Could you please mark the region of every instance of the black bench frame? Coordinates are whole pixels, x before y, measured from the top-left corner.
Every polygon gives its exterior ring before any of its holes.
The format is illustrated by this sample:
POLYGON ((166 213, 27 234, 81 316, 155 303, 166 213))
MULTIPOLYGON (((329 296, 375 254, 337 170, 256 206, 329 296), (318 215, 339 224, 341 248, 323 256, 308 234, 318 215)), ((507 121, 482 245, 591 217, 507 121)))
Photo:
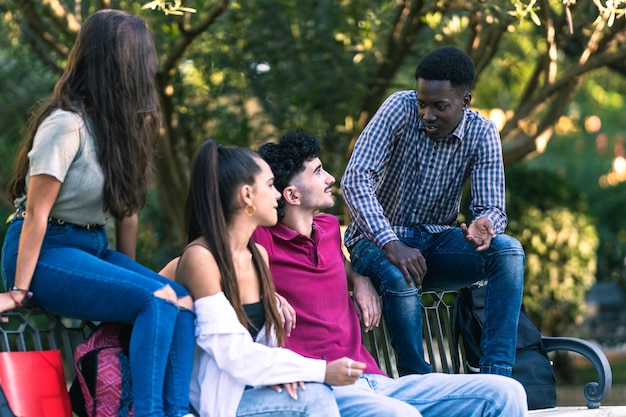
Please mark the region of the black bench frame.
MULTIPOLYGON (((66 381, 71 382, 75 376, 73 357, 76 346, 88 336, 96 327, 96 323, 71 319, 63 318, 41 309, 29 309, 19 308, 2 314, 7 323, 0 323, 0 351, 19 351, 60 349, 64 361, 66 381)), ((442 291, 440 292, 424 292, 422 296, 423 328, 423 337, 426 358, 433 368, 433 372, 454 373, 466 373, 464 352, 461 346, 455 346, 453 335, 454 302, 457 291, 442 291)), ((598 381, 589 382, 584 387, 583 394, 587 401, 587 407, 591 409, 600 408, 600 403, 610 392, 612 384, 612 373, 608 360, 599 347, 582 339, 567 337, 543 337, 543 341, 548 353, 560 350, 578 353, 588 359, 596 370, 598 381)), ((386 327, 383 322, 379 327, 370 332, 363 334, 363 341, 375 358, 381 368, 390 376, 397 377, 394 354, 386 327)))
MULTIPOLYGON (((455 346, 453 331, 454 303, 456 298, 457 291, 425 291, 422 295, 423 331, 424 350, 426 359, 432 366, 433 372, 454 373, 468 373, 465 364, 465 353, 462 346, 455 346)), ((603 399, 609 394, 612 384, 612 372, 607 358, 600 348, 594 344, 582 339, 569 337, 551 337, 543 336, 542 340, 547 352, 568 351, 577 353, 588 359, 597 373, 598 381, 589 382, 584 386, 583 393, 589 409, 599 408, 603 399)), ((363 342, 373 355, 381 368, 389 375, 393 377, 398 377, 395 362, 395 358, 389 334, 385 325, 381 323, 379 327, 368 333, 363 333, 363 342)))

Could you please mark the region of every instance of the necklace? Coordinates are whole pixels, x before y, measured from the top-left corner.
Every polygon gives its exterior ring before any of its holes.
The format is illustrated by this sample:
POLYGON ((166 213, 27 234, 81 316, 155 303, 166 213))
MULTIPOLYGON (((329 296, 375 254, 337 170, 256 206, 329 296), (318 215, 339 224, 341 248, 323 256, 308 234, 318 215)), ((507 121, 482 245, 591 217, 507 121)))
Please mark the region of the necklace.
POLYGON ((246 250, 245 253, 241 254, 233 254, 232 258, 236 266, 242 271, 248 271, 250 268, 252 264, 252 253, 248 250, 246 250), (239 262, 241 258, 242 262, 239 262))

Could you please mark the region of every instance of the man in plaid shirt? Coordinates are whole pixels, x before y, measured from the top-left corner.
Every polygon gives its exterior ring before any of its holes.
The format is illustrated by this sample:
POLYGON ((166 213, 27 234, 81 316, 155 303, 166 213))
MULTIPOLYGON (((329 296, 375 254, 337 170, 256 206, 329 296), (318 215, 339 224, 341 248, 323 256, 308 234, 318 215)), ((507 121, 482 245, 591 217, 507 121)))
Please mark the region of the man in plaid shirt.
POLYGON ((352 220, 344 236, 355 271, 370 278, 383 299, 383 313, 391 334, 400 374, 427 373, 432 369, 424 359, 420 302, 422 288, 429 290, 457 289, 484 279, 488 280, 484 327, 481 345, 484 354, 480 362, 480 372, 510 376, 515 357, 516 335, 523 288, 524 251, 516 239, 503 234, 507 221, 505 210, 505 182, 500 137, 495 124, 469 108, 475 74, 474 63, 467 54, 455 47, 442 47, 426 55, 418 65, 415 73, 417 89, 393 93, 378 110, 359 137, 342 180, 342 189, 352 220), (457 225, 464 184, 470 179, 472 222, 457 225))

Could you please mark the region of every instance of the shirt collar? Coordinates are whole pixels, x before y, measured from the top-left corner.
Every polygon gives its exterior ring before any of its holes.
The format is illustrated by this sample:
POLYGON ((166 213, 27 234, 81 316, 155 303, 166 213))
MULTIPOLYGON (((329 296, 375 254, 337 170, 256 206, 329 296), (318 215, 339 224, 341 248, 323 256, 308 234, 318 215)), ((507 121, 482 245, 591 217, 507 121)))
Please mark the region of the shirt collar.
POLYGON ((275 236, 283 240, 287 241, 292 240, 302 235, 298 232, 286 226, 281 223, 279 223, 274 226, 270 227, 273 231, 275 236))
POLYGON ((468 109, 465 109, 462 117, 461 120, 453 132, 452 132, 445 137, 444 140, 446 140, 452 137, 455 137, 462 141, 464 135, 467 117, 468 117, 468 109))
MULTIPOLYGON (((465 109, 462 119, 454 130, 443 138, 442 141, 446 141, 453 137, 457 138, 462 142, 465 130, 466 120, 468 116, 468 109, 465 109)), ((420 132, 424 132, 425 128, 421 118, 418 118, 418 129, 420 132)))
MULTIPOLYGON (((311 239, 307 236, 303 235, 296 231, 288 227, 281 223, 279 223, 271 227, 275 236, 283 240, 288 241, 293 240, 299 237, 307 239, 311 239)), ((319 241, 326 233, 323 227, 319 227, 314 216, 313 223, 313 236, 315 241, 319 241)))

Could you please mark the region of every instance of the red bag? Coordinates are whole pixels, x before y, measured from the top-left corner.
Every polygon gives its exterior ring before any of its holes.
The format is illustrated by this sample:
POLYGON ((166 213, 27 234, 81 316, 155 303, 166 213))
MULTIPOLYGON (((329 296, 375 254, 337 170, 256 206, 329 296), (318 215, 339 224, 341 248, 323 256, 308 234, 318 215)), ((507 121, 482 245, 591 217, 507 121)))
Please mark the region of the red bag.
POLYGON ((49 350, 45 351, 26 351, 0 352, 0 384, 6 396, 12 411, 19 417, 72 417, 71 405, 65 379, 61 354, 59 350, 49 350))

